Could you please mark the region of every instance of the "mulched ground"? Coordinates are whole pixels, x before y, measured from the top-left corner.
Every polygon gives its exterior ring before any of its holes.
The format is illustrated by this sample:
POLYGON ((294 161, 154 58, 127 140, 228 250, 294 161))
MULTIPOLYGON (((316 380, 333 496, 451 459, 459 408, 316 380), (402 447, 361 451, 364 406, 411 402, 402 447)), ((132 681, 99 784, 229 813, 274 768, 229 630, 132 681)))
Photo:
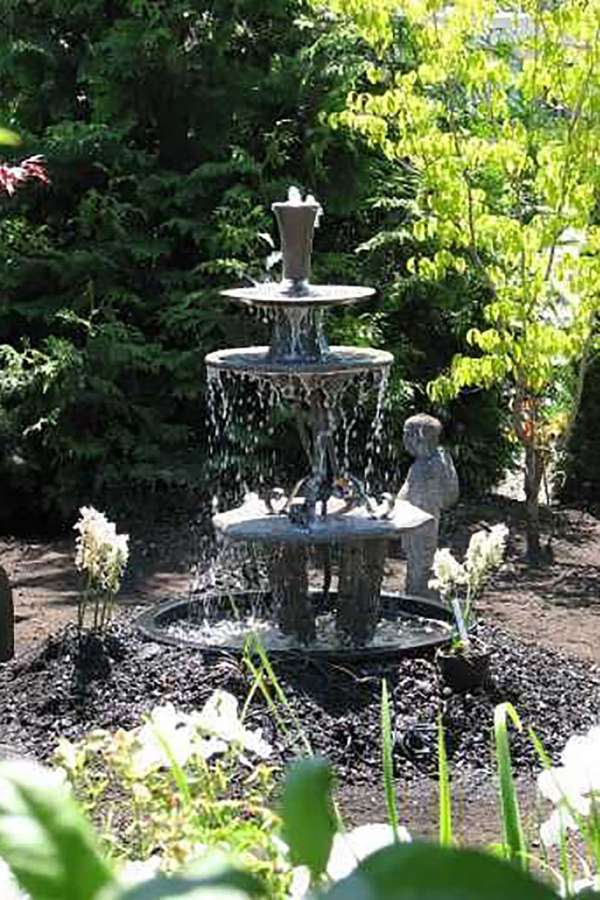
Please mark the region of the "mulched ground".
MULTIPOLYGON (((431 658, 363 664, 306 663, 299 658, 274 665, 293 712, 316 752, 332 758, 339 775, 342 809, 350 822, 384 821, 379 710, 382 676, 388 680, 394 708, 396 776, 401 816, 416 834, 435 835, 437 809, 435 717, 443 710, 452 767, 458 833, 474 844, 499 837, 494 781, 491 777, 490 731, 495 703, 512 700, 526 727, 532 725, 555 760, 568 737, 600 721, 600 511, 593 509, 544 511, 545 543, 552 532, 551 546, 543 566, 530 566, 524 558, 523 505, 498 497, 460 504, 444 518, 441 541, 461 554, 474 530, 502 521, 511 529, 506 565, 478 605, 483 618, 482 635, 493 644, 492 682, 487 690, 460 697, 444 691, 431 658)), ((132 534, 133 558, 121 620, 104 644, 89 644, 81 657, 72 623, 76 611, 77 585, 73 576, 71 540, 33 542, 15 538, 0 539, 0 555, 14 585, 19 659, 0 667, 0 757, 11 749, 47 758, 61 733, 74 739, 95 727, 133 727, 154 704, 171 701, 184 708, 199 707, 217 686, 246 698, 252 679, 238 659, 229 656, 211 657, 142 641, 127 624, 134 612, 168 597, 186 595, 190 562, 201 557, 208 537, 203 524, 186 516, 155 517, 152 526, 126 525, 132 534)), ((288 728, 277 726, 258 694, 253 700, 250 717, 276 746, 276 760, 284 762, 302 751, 295 725, 284 709, 281 714, 288 728)), ((539 765, 528 739, 513 732, 511 738, 521 797, 533 834, 538 813, 534 787, 539 765)), ((402 590, 404 561, 394 557, 388 561, 388 589, 402 590)))
MULTIPOLYGON (((600 672, 597 666, 517 639, 499 626, 479 625, 480 636, 493 647, 491 684, 471 694, 455 694, 442 684, 432 658, 409 658, 397 661, 344 664, 317 663, 298 657, 273 663, 290 708, 280 707, 281 722, 277 723, 258 692, 251 706, 250 723, 261 726, 275 747, 275 760, 285 762, 302 751, 296 723, 300 724, 314 751, 329 758, 346 785, 379 785, 381 778, 380 704, 382 678, 387 680, 394 708, 395 764, 405 780, 436 773, 436 720, 439 710, 443 713, 450 759, 455 774, 467 769, 490 771, 490 734, 494 705, 508 699, 515 705, 525 725, 533 727, 551 755, 556 756, 570 735, 588 728, 597 721, 600 704, 600 672)), ((216 687, 231 691, 243 702, 252 686, 252 677, 240 660, 230 656, 204 656, 197 651, 173 648, 142 640, 129 624, 119 624, 101 640, 93 634, 80 646, 73 626, 50 638, 41 650, 7 666, 0 690, 0 740, 41 758, 49 757, 59 735, 74 739, 96 726, 111 729, 134 726, 156 704, 170 701, 184 709, 198 708, 216 687)), ((533 772, 540 767, 529 738, 516 734, 513 738, 514 763, 518 771, 533 772)))

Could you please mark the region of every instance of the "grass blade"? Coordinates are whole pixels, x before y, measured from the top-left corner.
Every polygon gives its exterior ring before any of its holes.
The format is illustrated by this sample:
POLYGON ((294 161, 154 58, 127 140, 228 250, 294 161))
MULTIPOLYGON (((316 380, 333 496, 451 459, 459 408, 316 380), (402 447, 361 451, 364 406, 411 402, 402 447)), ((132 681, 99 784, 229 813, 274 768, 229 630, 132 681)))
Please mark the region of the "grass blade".
POLYGON ((451 790, 444 729, 441 712, 438 717, 438 771, 439 793, 439 842, 441 846, 453 846, 453 830, 451 800, 451 790))
POLYGON ((382 758, 383 762, 383 778, 386 804, 389 823, 393 830, 395 841, 398 842, 398 827, 399 823, 393 773, 393 744, 391 715, 387 682, 384 678, 382 682, 381 703, 382 758))
POLYGON ((524 869, 528 868, 527 848, 522 825, 517 794, 514 782, 507 723, 509 718, 520 732, 522 728, 520 720, 512 704, 508 703, 503 703, 496 706, 494 713, 494 729, 496 762, 499 781, 499 793, 502 823, 507 857, 510 861, 516 862, 524 869))
MULTIPOLYGON (((281 685, 273 669, 268 656, 261 642, 256 636, 252 636, 251 642, 248 648, 248 655, 246 659, 247 664, 253 650, 259 658, 263 671, 266 675, 280 703, 285 710, 293 724, 298 738, 304 746, 306 753, 310 756, 314 756, 314 752, 304 729, 295 711, 289 702, 281 685)), ((264 681, 259 681, 259 687, 264 686, 264 681)))

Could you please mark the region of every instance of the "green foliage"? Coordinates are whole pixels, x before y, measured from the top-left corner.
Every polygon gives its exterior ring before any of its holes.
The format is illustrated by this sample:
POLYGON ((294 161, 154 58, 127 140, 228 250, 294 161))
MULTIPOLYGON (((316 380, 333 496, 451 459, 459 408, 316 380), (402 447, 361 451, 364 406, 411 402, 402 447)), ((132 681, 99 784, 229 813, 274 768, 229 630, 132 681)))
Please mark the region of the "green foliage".
POLYGON ((326 896, 332 900, 353 900, 365 898, 377 900, 433 900, 442 897, 446 900, 480 900, 483 896, 489 900, 504 900, 508 895, 530 900, 552 900, 558 896, 551 890, 517 869, 488 855, 470 850, 461 850, 416 842, 411 844, 398 845, 377 852, 361 863, 356 872, 333 887, 326 896))
POLYGON ((370 72, 371 88, 350 94, 346 110, 332 117, 334 123, 360 133, 408 178, 412 178, 416 189, 407 206, 411 213, 404 230, 422 249, 406 261, 406 269, 424 282, 436 283, 468 273, 484 295, 483 323, 469 327, 464 337, 476 354, 456 354, 448 371, 430 384, 431 397, 442 403, 465 389, 498 387, 504 392, 515 436, 527 450, 527 490, 533 546, 537 525, 537 498, 548 443, 568 431, 580 398, 581 381, 571 371, 583 365, 590 351, 591 331, 598 304, 599 234, 596 219, 600 123, 598 3, 567 2, 547 7, 523 2, 506 9, 493 0, 475 5, 469 0, 453 4, 416 2, 407 7, 389 0, 368 0, 363 5, 347 0, 331 0, 333 10, 351 17, 378 57, 370 72), (413 57, 403 68, 389 66, 384 52, 398 17, 411 34, 413 57), (556 417, 558 399, 564 407, 556 417))
MULTIPOLYGON (((22 134, 25 151, 45 153, 51 178, 51 187, 28 186, 5 207, 0 224, 0 262, 4 274, 0 299, 0 346, 4 346, 0 401, 0 462, 7 517, 45 510, 69 519, 78 504, 117 495, 126 479, 129 492, 181 488, 189 493, 215 474, 206 447, 204 353, 220 346, 265 341, 264 324, 220 301, 217 290, 246 278, 262 278, 274 226, 268 206, 294 182, 311 189, 326 206, 314 261, 315 280, 376 284, 384 308, 335 313, 329 325, 333 339, 389 347, 398 359, 390 387, 391 444, 396 450, 384 468, 397 470, 402 419, 425 404, 424 383, 448 363, 464 330, 479 323, 477 293, 472 291, 474 315, 460 312, 467 281, 453 273, 441 290, 401 270, 416 246, 410 222, 415 181, 411 175, 400 178, 360 136, 332 130, 327 117, 344 109, 347 92, 368 87, 374 56, 353 26, 313 10, 308 0, 219 0, 208 8, 197 0, 180 0, 164 5, 127 0, 81 3, 40 0, 35 13, 13 0, 0 0, 0 14, 7 25, 0 43, 0 115, 22 134)), ((459 446, 459 470, 465 485, 477 489, 492 482, 508 458, 499 433, 495 399, 457 404, 447 431, 450 443, 459 446), (465 416, 485 426, 466 429, 465 416), (473 467, 472 455, 487 463, 473 467)), ((408 29, 400 22, 384 51, 391 67, 406 70, 414 53, 408 29)), ((284 445, 283 457, 295 460, 296 439, 282 425, 274 439, 284 445)), ((372 34, 381 17, 365 9, 362 36, 372 34)), ((250 462, 240 453, 235 463, 249 473, 250 462)))
POLYGON ((336 829, 336 820, 330 793, 333 775, 329 764, 320 759, 312 758, 295 763, 288 772, 282 797, 281 810, 285 838, 290 848, 292 863, 299 865, 305 865, 309 868, 313 882, 317 881, 325 871, 336 829))
POLYGON ((504 835, 504 846, 507 859, 518 864, 527 870, 527 846, 522 826, 517 795, 513 775, 507 724, 509 718, 518 730, 522 730, 521 722, 512 704, 504 703, 497 706, 494 713, 494 730, 496 765, 497 763, 501 816, 504 835))
POLYGON ((393 744, 392 721, 388 689, 386 680, 382 679, 381 710, 382 754, 384 791, 389 824, 392 828, 397 841, 398 833, 399 820, 396 801, 393 773, 393 744))
POLYGON ((93 900, 112 880, 112 873, 98 852, 92 831, 73 798, 68 795, 57 774, 31 763, 5 763, 0 766, 0 853, 9 863, 20 884, 37 900, 93 900))
MULTIPOLYGON (((271 864, 271 882, 230 861, 231 853, 211 851, 168 877, 157 875, 130 886, 104 862, 98 852, 91 827, 57 774, 31 763, 1 763, 0 768, 0 853, 34 900, 150 900, 182 897, 233 900, 259 896, 286 897, 289 865, 282 856, 263 865, 263 877, 271 864)), ((429 843, 413 842, 393 845, 373 853, 358 863, 352 874, 334 884, 314 884, 311 896, 331 900, 410 900, 445 897, 460 900, 513 896, 529 900, 557 900, 558 894, 526 873, 521 849, 511 863, 488 854, 429 843)), ((311 867, 314 883, 323 877, 335 830, 331 792, 331 771, 325 762, 313 759, 295 764, 287 775, 283 790, 284 825, 291 858, 311 867)), ((509 704, 501 704, 495 714, 496 748, 501 779, 502 807, 506 835, 516 822, 515 836, 521 829, 512 778, 506 729, 507 716, 520 726, 516 713, 509 704)), ((101 781, 101 776, 85 758, 99 738, 93 732, 81 745, 62 745, 63 760, 70 759, 69 774, 80 790, 84 776, 101 781)), ((198 821, 217 800, 207 785, 208 772, 194 774, 186 765, 186 778, 197 802, 203 793, 205 802, 198 805, 198 821)), ((166 784, 173 774, 169 765, 158 765, 147 783, 137 780, 135 792, 125 779, 120 783, 139 803, 143 787, 150 793, 157 778, 166 784)), ((114 768, 131 766, 131 748, 120 732, 110 737, 114 768)), ((254 831, 248 848, 264 850, 276 823, 265 818, 262 827, 254 831)), ((163 840, 148 846, 147 850, 160 846, 164 852, 174 835, 163 825, 163 840)), ((177 815, 180 794, 170 790, 172 817, 177 815)), ((530 733, 544 765, 551 765, 534 734, 530 733)), ((240 820, 227 831, 245 828, 240 820)), ((221 847, 228 845, 222 833, 221 847)), ((443 744, 443 729, 438 731, 443 744)), ((570 884, 571 872, 565 873, 570 884)))
POLYGON ((33 17, 27 7, 2 0, 0 14, 7 25, 0 43, 0 91, 2 117, 22 133, 25 149, 45 154, 52 182, 49 188, 28 187, 4 209, 0 229, 0 262, 4 274, 0 299, 0 336, 6 367, 0 388, 3 479, 19 493, 28 485, 31 503, 70 515, 76 503, 103 495, 126 480, 130 489, 195 486, 202 481, 205 448, 203 355, 220 345, 243 344, 265 337, 262 324, 218 300, 218 289, 246 277, 264 277, 263 260, 270 250, 260 234, 274 231, 269 206, 293 181, 312 188, 327 204, 328 217, 321 232, 323 250, 337 251, 339 223, 365 188, 368 155, 356 151, 357 142, 331 133, 319 116, 364 65, 344 32, 336 31, 301 0, 271 0, 267 2, 220 0, 209 8, 196 0, 178 0, 165 6, 123 0, 74 4, 41 0, 33 17))
POLYGON ((453 830, 450 775, 447 756, 445 732, 441 713, 438 717, 438 762, 439 806, 439 840, 440 846, 447 847, 453 845, 453 830))
POLYGON ((115 860, 145 861, 160 849, 160 872, 178 875, 184 866, 196 865, 196 858, 206 850, 225 853, 266 886, 271 894, 282 893, 289 875, 279 865, 279 851, 272 838, 280 822, 269 808, 273 787, 273 768, 252 756, 258 735, 243 728, 233 698, 216 693, 200 714, 179 714, 169 705, 156 708, 140 727, 111 733, 97 728, 75 744, 61 738, 53 762, 61 768, 79 801, 98 827, 102 849, 115 860), (243 796, 235 796, 234 784, 237 777, 243 786, 243 796), (247 742, 242 766, 240 757, 247 742))

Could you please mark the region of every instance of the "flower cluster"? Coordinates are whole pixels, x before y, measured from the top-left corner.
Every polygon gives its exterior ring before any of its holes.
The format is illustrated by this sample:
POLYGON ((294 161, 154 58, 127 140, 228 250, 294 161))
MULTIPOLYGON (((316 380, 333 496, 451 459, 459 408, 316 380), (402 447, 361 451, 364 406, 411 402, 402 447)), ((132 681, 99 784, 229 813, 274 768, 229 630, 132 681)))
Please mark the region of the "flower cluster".
POLYGON ((185 713, 176 710, 171 703, 155 707, 144 725, 134 731, 134 741, 131 758, 131 769, 136 776, 143 776, 156 769, 168 767, 174 759, 180 766, 185 766, 194 756, 207 760, 214 755, 225 752, 231 744, 239 749, 249 751, 261 758, 268 758, 272 749, 263 739, 260 732, 245 728, 238 715, 238 702, 234 696, 222 690, 218 690, 213 693, 200 712, 185 713))
POLYGON ((489 531, 481 530, 471 536, 464 563, 459 563, 448 548, 438 549, 434 555, 433 569, 434 577, 429 583, 430 587, 439 591, 444 598, 448 598, 464 585, 472 595, 479 593, 490 573, 501 565, 504 555, 508 529, 503 523, 492 527, 489 531))
POLYGON ((174 763, 183 768, 195 759, 207 760, 233 747, 239 751, 248 751, 263 759, 270 756, 272 748, 262 737, 260 731, 246 728, 239 717, 238 702, 234 696, 222 690, 216 690, 200 711, 186 713, 178 710, 170 703, 154 707, 144 724, 128 731, 122 730, 115 735, 99 730, 91 733, 85 741, 75 744, 63 738, 59 742, 53 761, 72 778, 86 764, 86 750, 99 751, 111 758, 117 756, 132 778, 143 779, 154 772, 170 768, 174 763))
POLYGON ((0 192, 4 191, 10 195, 14 194, 17 188, 26 181, 31 179, 35 179, 47 184, 49 181, 45 166, 44 159, 41 155, 36 155, 23 160, 20 164, 13 166, 6 164, 0 164, 0 192))
POLYGON ((91 507, 81 507, 80 518, 73 528, 77 531, 75 566, 78 570, 86 575, 93 590, 116 594, 119 590, 122 577, 129 555, 127 534, 117 534, 115 524, 109 521, 104 514, 91 507))
POLYGON ((577 830, 587 832, 594 831, 600 834, 600 826, 598 805, 600 800, 600 726, 594 726, 584 735, 573 735, 567 742, 561 754, 561 765, 543 770, 537 780, 539 790, 542 796, 551 802, 555 807, 548 819, 540 827, 540 838, 546 847, 560 843, 561 835, 570 830, 577 830))
POLYGON ((466 645, 468 641, 467 634, 473 610, 473 602, 482 590, 490 574, 501 565, 504 555, 508 529, 503 523, 492 527, 489 531, 481 530, 472 535, 462 564, 458 562, 448 548, 438 549, 435 554, 433 564, 434 578, 429 581, 429 587, 440 592, 443 601, 450 601, 460 636, 460 645, 466 645), (460 596, 464 597, 464 602, 461 607, 460 596))

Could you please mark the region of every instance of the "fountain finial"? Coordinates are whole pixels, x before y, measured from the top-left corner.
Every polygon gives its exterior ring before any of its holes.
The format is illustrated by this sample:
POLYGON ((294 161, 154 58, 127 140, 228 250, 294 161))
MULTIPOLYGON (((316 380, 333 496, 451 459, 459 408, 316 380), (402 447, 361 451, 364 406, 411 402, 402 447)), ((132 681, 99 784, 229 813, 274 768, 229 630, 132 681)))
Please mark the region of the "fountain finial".
POLYGON ((322 208, 311 193, 303 200, 300 190, 294 186, 289 187, 287 201, 273 203, 272 208, 278 224, 280 235, 283 260, 283 278, 282 291, 293 296, 306 296, 309 292, 309 280, 314 229, 322 212, 322 208))

